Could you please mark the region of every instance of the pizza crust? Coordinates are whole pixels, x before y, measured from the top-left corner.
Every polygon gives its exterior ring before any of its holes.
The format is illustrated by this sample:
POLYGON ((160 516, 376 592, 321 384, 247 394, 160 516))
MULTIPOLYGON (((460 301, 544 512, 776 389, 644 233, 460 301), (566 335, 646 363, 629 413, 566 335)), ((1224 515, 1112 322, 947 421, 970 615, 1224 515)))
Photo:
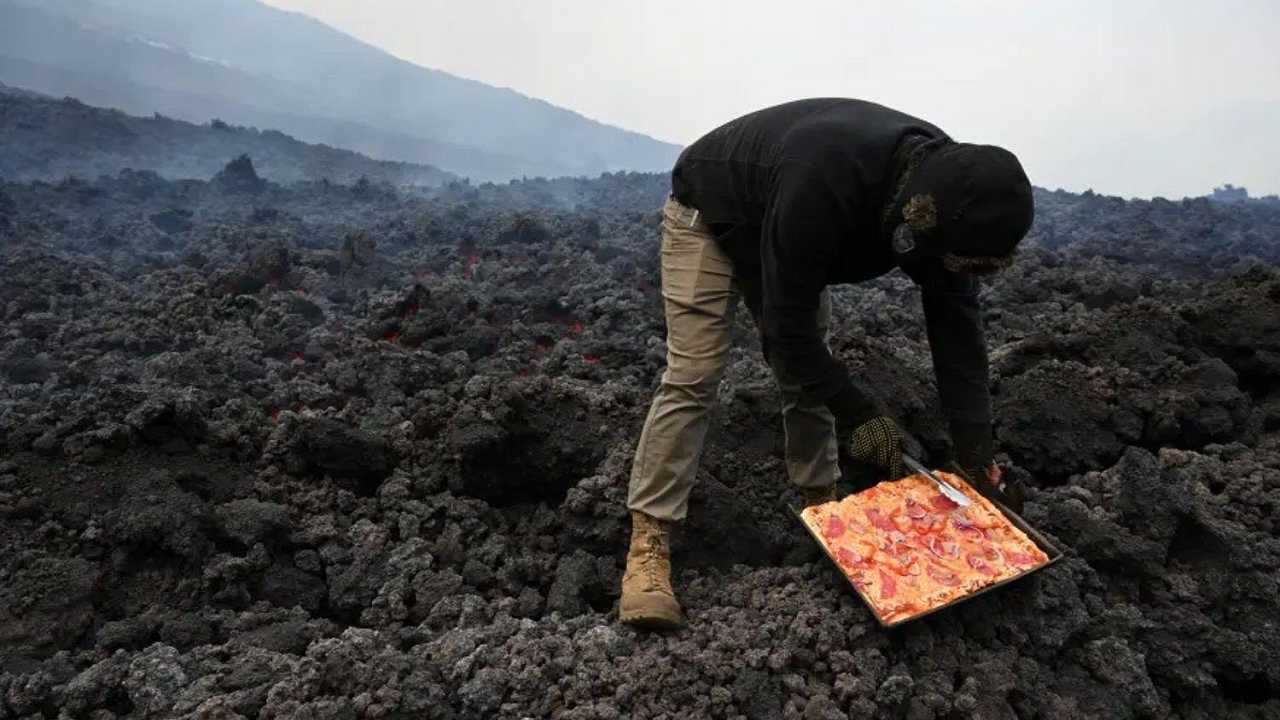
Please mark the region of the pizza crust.
POLYGON ((973 500, 970 506, 961 508, 938 492, 931 480, 920 474, 882 483, 838 501, 807 507, 800 513, 803 520, 886 624, 900 622, 1036 568, 1050 561, 1047 555, 986 498, 971 488, 960 477, 939 471, 940 476, 973 500))

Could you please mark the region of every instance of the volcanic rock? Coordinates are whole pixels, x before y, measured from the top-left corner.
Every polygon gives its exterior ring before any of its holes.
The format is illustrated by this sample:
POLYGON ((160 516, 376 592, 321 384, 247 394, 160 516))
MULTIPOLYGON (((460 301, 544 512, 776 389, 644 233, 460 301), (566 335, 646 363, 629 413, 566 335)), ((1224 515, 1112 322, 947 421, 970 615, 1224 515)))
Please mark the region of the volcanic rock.
MULTIPOLYGON (((986 595, 885 633, 789 514, 799 497, 786 478, 779 395, 748 312, 740 312, 686 521, 673 533, 675 585, 692 623, 679 633, 645 634, 615 622, 629 524, 626 499, 634 447, 666 359, 657 226, 670 178, 636 173, 408 190, 381 182, 265 184, 246 157, 205 183, 130 171, 86 180, 0 184, 0 717, 396 717, 719 718, 1280 717, 1280 520, 1280 242, 1280 210, 1261 205, 1142 201, 1036 190, 1037 220, 1015 265, 981 288, 991 362, 998 460, 1028 487, 1025 518, 1065 551, 1055 565, 986 595)), ((896 274, 833 291, 832 351, 940 464, 952 451, 940 413, 918 294, 906 277, 896 274)), ((844 458, 844 491, 876 478, 844 458)))

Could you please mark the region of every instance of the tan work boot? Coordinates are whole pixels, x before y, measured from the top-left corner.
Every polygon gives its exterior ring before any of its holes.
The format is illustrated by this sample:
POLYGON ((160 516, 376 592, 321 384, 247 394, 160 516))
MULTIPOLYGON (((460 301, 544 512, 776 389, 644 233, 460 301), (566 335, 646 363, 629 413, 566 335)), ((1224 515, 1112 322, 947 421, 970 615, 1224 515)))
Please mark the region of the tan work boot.
POLYGON ((685 617, 672 589, 669 541, 669 523, 652 517, 639 511, 631 511, 632 534, 622 586, 619 617, 620 621, 645 629, 658 630, 675 629, 685 625, 685 617))

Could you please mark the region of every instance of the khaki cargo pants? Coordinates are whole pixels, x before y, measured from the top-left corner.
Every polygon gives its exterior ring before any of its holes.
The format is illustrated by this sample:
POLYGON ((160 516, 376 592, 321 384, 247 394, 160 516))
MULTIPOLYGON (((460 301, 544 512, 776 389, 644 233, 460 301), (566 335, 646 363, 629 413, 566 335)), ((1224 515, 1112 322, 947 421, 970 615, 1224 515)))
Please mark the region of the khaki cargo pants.
MULTIPOLYGON (((742 289, 735 279, 733 266, 695 210, 669 198, 664 208, 661 238, 661 279, 667 329, 667 366, 652 403, 639 440, 629 485, 628 507, 663 520, 684 520, 708 427, 709 412, 714 403, 730 350, 730 332, 742 289)), ((781 394, 787 471, 792 482, 801 487, 829 486, 839 478, 838 453, 833 416, 825 406, 804 400, 798 385, 778 373, 776 364, 771 363, 781 394)), ((830 312, 829 294, 823 292, 817 326, 826 334, 830 312)))

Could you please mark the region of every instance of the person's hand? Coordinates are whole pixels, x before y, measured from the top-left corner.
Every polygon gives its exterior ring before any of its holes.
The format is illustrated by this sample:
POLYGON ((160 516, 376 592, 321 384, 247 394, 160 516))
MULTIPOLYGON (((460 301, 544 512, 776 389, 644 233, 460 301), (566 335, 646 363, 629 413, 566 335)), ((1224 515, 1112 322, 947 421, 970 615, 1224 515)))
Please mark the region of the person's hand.
POLYGON ((856 427, 852 432, 850 442, 850 454, 855 460, 882 468, 887 472, 889 480, 896 480, 906 475, 902 457, 906 441, 906 436, 892 419, 886 416, 877 416, 856 427))
POLYGON ((1025 490, 1021 482, 1006 478, 1000 467, 996 463, 992 462, 987 465, 967 468, 957 465, 953 467, 969 484, 985 496, 999 501, 1015 513, 1021 514, 1024 506, 1025 490))
POLYGON ((993 440, 990 424, 977 424, 953 423, 951 428, 952 440, 955 447, 956 460, 953 467, 968 483, 986 497, 998 500, 1015 513, 1022 513, 1025 492, 1022 483, 1004 478, 1003 472, 993 460, 993 440))

